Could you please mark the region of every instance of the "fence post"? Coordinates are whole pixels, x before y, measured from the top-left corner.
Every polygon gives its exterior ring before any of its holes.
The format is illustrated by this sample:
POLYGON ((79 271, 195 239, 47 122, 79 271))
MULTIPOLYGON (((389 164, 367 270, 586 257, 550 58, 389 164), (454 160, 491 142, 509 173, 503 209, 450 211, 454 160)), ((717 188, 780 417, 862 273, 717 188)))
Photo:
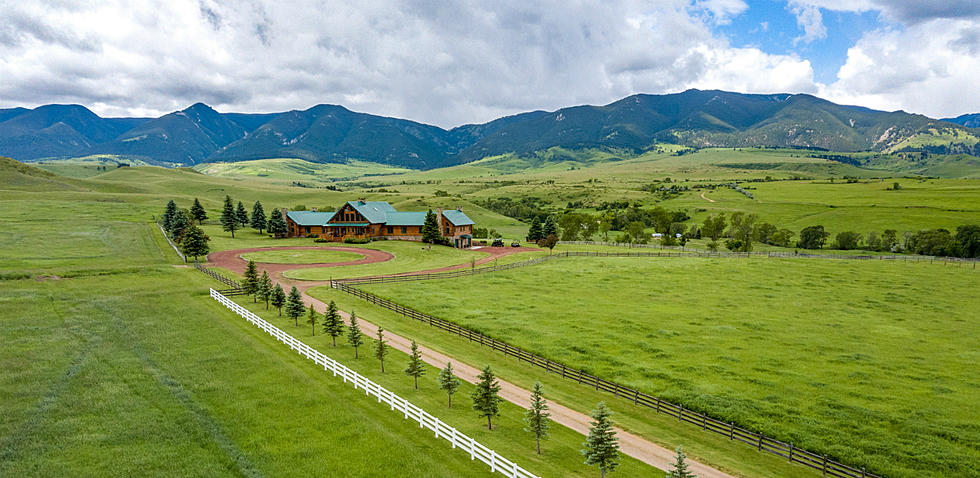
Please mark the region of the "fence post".
POLYGON ((682 420, 683 408, 684 410, 682 403, 680 406, 679 404, 678 419, 680 421, 682 420))
POLYGON ((734 438, 734 423, 732 422, 730 422, 730 440, 733 440, 734 438))
POLYGON ((793 451, 794 447, 793 446, 793 442, 790 442, 789 453, 789 461, 792 462, 793 460, 793 451))
POLYGON ((758 436, 758 450, 761 451, 762 451, 762 439, 763 437, 760 433, 758 436))
POLYGON ((827 462, 827 460, 826 455, 823 455, 822 472, 823 475, 826 476, 827 462))

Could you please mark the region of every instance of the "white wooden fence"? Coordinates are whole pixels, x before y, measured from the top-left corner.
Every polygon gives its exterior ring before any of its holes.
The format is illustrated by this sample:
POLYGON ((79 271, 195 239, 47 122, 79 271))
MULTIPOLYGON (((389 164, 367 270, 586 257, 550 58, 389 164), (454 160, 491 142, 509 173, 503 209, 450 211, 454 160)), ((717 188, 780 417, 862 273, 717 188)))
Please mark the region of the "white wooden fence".
POLYGON ((185 255, 180 251, 178 247, 170 238, 168 234, 164 229, 161 223, 157 220, 157 224, 164 236, 167 241, 173 248, 179 257, 181 257, 184 262, 187 262, 185 255))
POLYGON ((539 478, 514 463, 498 455, 494 450, 490 449, 458 431, 435 417, 363 376, 291 336, 214 290, 210 289, 211 297, 302 355, 323 367, 325 371, 331 371, 334 376, 340 375, 345 382, 349 382, 356 388, 363 389, 368 396, 376 397, 379 403, 383 402, 390 406, 391 410, 402 413, 405 419, 410 419, 419 423, 419 427, 434 431, 436 437, 445 439, 455 448, 459 448, 468 453, 472 460, 479 460, 490 466, 491 472, 498 472, 510 478, 539 478))

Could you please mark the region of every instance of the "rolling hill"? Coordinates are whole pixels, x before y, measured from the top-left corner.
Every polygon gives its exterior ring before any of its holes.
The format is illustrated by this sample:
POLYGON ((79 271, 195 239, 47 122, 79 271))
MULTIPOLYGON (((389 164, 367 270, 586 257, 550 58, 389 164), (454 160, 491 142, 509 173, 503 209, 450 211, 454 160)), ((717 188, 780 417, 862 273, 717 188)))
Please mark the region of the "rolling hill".
POLYGON ((155 119, 101 118, 79 105, 48 105, 31 110, 20 108, 0 110, 0 153, 23 161, 102 154, 137 159, 153 164, 180 165, 276 158, 298 158, 319 163, 344 163, 352 159, 419 170, 467 163, 487 157, 508 154, 526 155, 554 148, 611 150, 639 154, 665 142, 693 147, 790 147, 846 152, 870 151, 894 153, 961 154, 980 156, 980 137, 972 128, 978 115, 966 115, 946 121, 900 111, 886 112, 837 104, 806 94, 745 94, 713 90, 689 90, 681 93, 662 95, 635 94, 604 106, 581 105, 551 111, 536 111, 500 118, 487 123, 463 125, 449 130, 412 121, 355 112, 338 105, 318 105, 308 109, 266 114, 219 113, 201 102, 155 119))

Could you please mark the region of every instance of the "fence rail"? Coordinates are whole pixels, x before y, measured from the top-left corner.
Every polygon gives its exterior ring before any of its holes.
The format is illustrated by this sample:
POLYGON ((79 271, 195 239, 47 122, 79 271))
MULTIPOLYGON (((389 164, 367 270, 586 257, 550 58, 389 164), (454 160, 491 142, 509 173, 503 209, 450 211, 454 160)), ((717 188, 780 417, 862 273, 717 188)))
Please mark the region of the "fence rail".
POLYGON ((187 261, 186 256, 181 252, 176 244, 172 241, 160 222, 158 220, 156 223, 163 234, 165 238, 169 244, 175 251, 180 258, 186 263, 187 261))
POLYGON ((403 414, 405 419, 410 419, 419 423, 419 427, 433 431, 436 438, 442 438, 451 443, 453 448, 459 448, 469 454, 472 460, 478 460, 490 466, 491 472, 497 472, 512 478, 539 478, 515 463, 500 456, 494 451, 462 433, 415 405, 391 392, 374 382, 289 335, 226 297, 214 289, 210 289, 211 297, 300 354, 343 379, 345 383, 350 382, 355 388, 364 390, 366 395, 376 397, 378 402, 388 404, 392 411, 397 411, 403 414))
MULTIPOLYGON (((877 475, 838 462, 821 455, 797 448, 793 444, 780 441, 736 426, 732 422, 727 423, 698 412, 686 409, 680 404, 675 404, 640 391, 567 366, 451 322, 415 310, 351 286, 348 281, 332 280, 331 287, 404 316, 443 330, 507 355, 556 375, 600 391, 608 392, 631 401, 635 404, 676 418, 680 421, 689 423, 708 431, 729 437, 731 441, 740 441, 763 451, 781 456, 789 460, 820 471, 827 476, 842 478, 878 478, 877 475)), ((590 255, 619 253, 584 253, 590 255)))
POLYGON ((230 287, 230 289, 220 291, 225 295, 244 295, 245 291, 241 287, 240 283, 234 280, 212 270, 195 261, 194 264, 195 268, 216 280, 230 287))

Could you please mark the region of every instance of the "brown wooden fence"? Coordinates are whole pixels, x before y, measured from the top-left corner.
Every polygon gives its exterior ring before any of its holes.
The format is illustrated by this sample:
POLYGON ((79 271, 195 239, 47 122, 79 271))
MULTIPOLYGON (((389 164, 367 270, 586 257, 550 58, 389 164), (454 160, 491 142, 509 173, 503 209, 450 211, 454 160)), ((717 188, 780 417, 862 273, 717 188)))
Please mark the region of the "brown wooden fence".
POLYGON ((225 296, 230 296, 245 295, 246 293, 238 282, 212 270, 204 266, 195 260, 194 265, 196 269, 206 274, 216 280, 230 287, 227 289, 218 290, 218 292, 225 296))
MULTIPOLYGON (((685 408, 682 404, 675 404, 640 391, 567 366, 451 322, 412 309, 349 285, 350 281, 332 280, 331 287, 407 317, 424 323, 515 358, 530 365, 596 390, 610 393, 652 410, 674 417, 679 421, 698 426, 703 430, 726 436, 732 441, 738 441, 754 447, 758 450, 781 456, 794 463, 798 463, 821 472, 826 476, 849 478, 877 477, 877 475, 838 462, 828 457, 795 447, 792 442, 783 442, 711 417, 685 408)), ((627 253, 584 253, 591 255, 614 255, 627 253)))

